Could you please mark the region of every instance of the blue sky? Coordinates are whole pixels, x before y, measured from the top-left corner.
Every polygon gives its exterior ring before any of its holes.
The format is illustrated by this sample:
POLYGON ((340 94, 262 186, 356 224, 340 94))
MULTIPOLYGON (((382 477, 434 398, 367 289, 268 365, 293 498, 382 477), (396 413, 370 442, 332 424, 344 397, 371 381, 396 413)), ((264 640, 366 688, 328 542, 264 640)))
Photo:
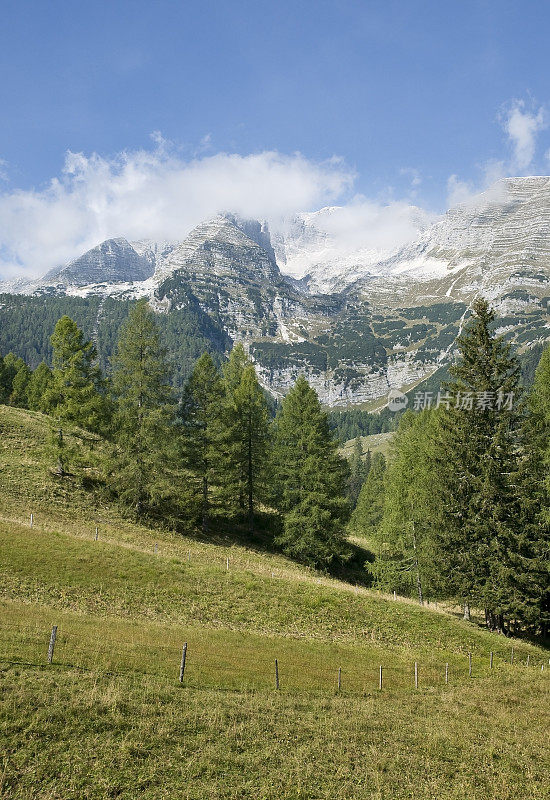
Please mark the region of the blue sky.
MULTIPOLYGON (((317 1, 149 2, 118 0, 91 3, 4 1, 0 43, 2 124, 0 128, 0 151, 4 224, 0 220, 0 254, 6 275, 38 268, 36 253, 17 243, 37 221, 45 202, 48 214, 60 181, 71 205, 101 204, 101 191, 110 195, 109 181, 119 177, 122 162, 137 153, 140 165, 148 155, 163 162, 163 181, 169 181, 170 168, 206 161, 208 177, 197 193, 216 192, 215 160, 221 153, 242 156, 245 171, 253 168, 248 158, 256 157, 261 180, 269 183, 270 167, 257 156, 275 152, 285 161, 291 193, 293 174, 329 185, 297 192, 297 198, 311 207, 328 202, 346 202, 358 195, 379 203, 407 201, 437 212, 503 174, 548 173, 550 140, 545 110, 550 99, 548 39, 550 8, 547 2, 387 0, 383 2, 317 1), (82 182, 94 183, 98 194, 78 195, 82 182), (81 161, 66 169, 68 152, 83 155, 81 161)), ((88 222, 80 232, 78 219, 67 220, 70 242, 51 251, 53 262, 125 224, 119 208, 113 221, 88 222)), ((239 182, 236 171, 226 176, 222 159, 220 181, 239 182)), ((275 175, 274 183, 285 193, 283 177, 275 175)), ((65 207, 59 207, 55 223, 61 222, 65 207)), ((272 213, 292 211, 282 203, 272 213)), ((197 202, 201 214, 209 203, 197 202)), ((232 201, 222 192, 223 203, 232 201)))

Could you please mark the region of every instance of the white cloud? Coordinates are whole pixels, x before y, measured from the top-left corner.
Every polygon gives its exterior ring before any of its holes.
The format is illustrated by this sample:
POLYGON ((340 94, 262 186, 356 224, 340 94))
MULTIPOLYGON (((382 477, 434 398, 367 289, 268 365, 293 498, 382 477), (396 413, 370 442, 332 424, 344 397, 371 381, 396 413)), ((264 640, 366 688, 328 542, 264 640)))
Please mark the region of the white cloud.
POLYGON ((154 149, 123 153, 113 159, 68 152, 62 174, 40 190, 15 190, 0 194, 0 275, 5 278, 19 276, 32 277, 43 274, 49 268, 63 264, 109 237, 122 236, 131 239, 179 240, 197 223, 228 209, 246 217, 257 217, 275 221, 301 210, 315 208, 344 196, 352 186, 355 175, 339 158, 320 163, 310 161, 300 154, 287 155, 269 151, 245 156, 223 153, 186 160, 177 155, 158 132, 153 137, 154 149))
POLYGON ((532 168, 535 160, 538 134, 547 127, 547 113, 543 106, 529 108, 524 100, 513 100, 504 106, 498 118, 512 151, 510 160, 490 160, 480 165, 481 177, 479 181, 464 181, 455 174, 451 175, 447 182, 447 200, 450 207, 459 204, 474 204, 482 193, 486 196, 487 192, 492 186, 493 201, 504 200, 505 192, 493 185, 502 178, 527 174, 532 168))
POLYGON ((521 172, 529 168, 533 162, 536 150, 537 134, 547 126, 547 122, 545 110, 542 106, 531 111, 527 109, 525 101, 521 100, 513 100, 502 114, 501 121, 504 129, 508 137, 513 149, 511 164, 512 169, 521 172))

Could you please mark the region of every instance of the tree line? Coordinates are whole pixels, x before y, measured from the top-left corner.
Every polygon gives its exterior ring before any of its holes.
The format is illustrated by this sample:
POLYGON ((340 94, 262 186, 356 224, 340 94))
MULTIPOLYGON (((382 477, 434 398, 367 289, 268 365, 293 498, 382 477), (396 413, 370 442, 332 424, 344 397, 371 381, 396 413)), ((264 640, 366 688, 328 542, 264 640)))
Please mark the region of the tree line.
MULTIPOLYGON (((108 442, 108 455, 101 464, 108 488, 122 505, 138 519, 156 519, 176 527, 184 521, 199 524, 206 535, 218 518, 246 525, 249 535, 255 534, 259 510, 266 509, 277 519, 276 542, 286 554, 314 567, 328 568, 335 560, 346 561, 350 552, 345 539, 345 527, 349 514, 346 492, 348 469, 346 460, 340 456, 318 397, 302 376, 283 401, 275 418, 252 365, 241 344, 235 346, 221 371, 207 351, 197 361, 179 397, 172 385, 170 366, 154 314, 145 301, 138 301, 121 327, 108 378, 98 369, 96 349, 71 318, 65 315, 57 322, 51 340, 53 352, 52 370, 43 362, 32 372, 24 362, 10 354, 0 360, 0 401, 48 413, 52 419, 51 459, 53 472, 62 479, 83 459, 74 441, 74 429, 102 436, 108 442)), ((84 456, 90 462, 89 447, 84 456)))
POLYGON ((487 627, 496 631, 518 633, 524 631, 547 636, 550 617, 550 346, 543 351, 530 392, 522 393, 519 362, 505 342, 491 333, 494 314, 484 300, 474 303, 472 319, 458 340, 459 360, 450 367, 450 379, 443 387, 437 406, 404 413, 392 442, 389 462, 376 454, 349 524, 353 532, 366 536, 376 559, 370 566, 377 587, 417 597, 421 604, 428 598, 452 600, 462 605, 467 620, 473 607, 484 610, 487 627))
POLYGON ((0 400, 49 413, 52 419, 52 466, 62 478, 80 457, 67 431, 77 428, 106 438, 108 455, 101 466, 110 492, 134 517, 156 519, 176 527, 186 521, 201 527, 206 536, 220 519, 239 524, 254 536, 260 516, 276 520, 276 541, 287 555, 319 569, 351 558, 347 534, 361 537, 373 554, 364 567, 378 588, 425 599, 442 599, 462 604, 467 619, 472 608, 484 610, 487 627, 504 632, 547 634, 550 611, 549 569, 550 483, 550 347, 543 351, 531 391, 522 393, 519 363, 507 344, 493 333, 494 314, 484 300, 478 300, 458 343, 459 356, 433 407, 401 413, 387 464, 383 454, 364 454, 358 439, 349 463, 339 455, 329 422, 314 390, 300 376, 274 415, 244 348, 237 344, 221 369, 207 352, 198 359, 179 397, 172 386, 170 367, 153 312, 144 300, 135 305, 120 331, 108 378, 97 368, 95 348, 67 315, 58 320, 52 337, 53 369, 42 363, 32 373, 23 361, 9 354, 0 360, 0 400))

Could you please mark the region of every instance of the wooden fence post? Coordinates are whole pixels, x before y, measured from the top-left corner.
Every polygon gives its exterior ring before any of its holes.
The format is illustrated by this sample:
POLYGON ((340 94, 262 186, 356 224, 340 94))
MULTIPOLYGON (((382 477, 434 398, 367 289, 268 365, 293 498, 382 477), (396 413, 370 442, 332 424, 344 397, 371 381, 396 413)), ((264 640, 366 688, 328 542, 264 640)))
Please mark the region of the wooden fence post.
POLYGON ((493 667, 493 651, 491 651, 490 654, 490 668, 492 671, 493 667))
POLYGON ((415 661, 414 666, 414 674, 415 684, 415 688, 418 689, 418 662, 415 661))
POLYGON ((445 668, 445 682, 446 686, 448 683, 449 669, 449 665, 450 664, 446 663, 445 668))
POLYGON ((379 689, 381 692, 383 685, 383 669, 382 665, 380 665, 379 670, 379 689))
POLYGON ((229 569, 229 559, 227 556, 226 561, 226 571, 230 570, 229 569))
POLYGON ((57 625, 54 625, 52 628, 49 645, 48 650, 48 663, 51 664, 53 660, 54 650, 56 640, 57 630, 57 625))
POLYGON ((30 518, 30 525, 31 529, 33 527, 34 519, 34 515, 35 514, 31 513, 30 518))
POLYGON ((339 668, 338 671, 338 691, 342 690, 341 689, 341 668, 339 668))
POLYGON ((275 659, 275 675, 276 689, 279 690, 279 676, 278 665, 278 661, 279 660, 275 659))
POLYGON ((95 539, 97 542, 98 538, 98 527, 95 527, 95 539))
POLYGON ((183 644, 182 654, 180 667, 179 678, 179 682, 182 683, 184 678, 184 674, 186 662, 187 642, 183 644))
POLYGON ((530 661, 530 655, 527 655, 527 660, 526 665, 528 668, 530 661))

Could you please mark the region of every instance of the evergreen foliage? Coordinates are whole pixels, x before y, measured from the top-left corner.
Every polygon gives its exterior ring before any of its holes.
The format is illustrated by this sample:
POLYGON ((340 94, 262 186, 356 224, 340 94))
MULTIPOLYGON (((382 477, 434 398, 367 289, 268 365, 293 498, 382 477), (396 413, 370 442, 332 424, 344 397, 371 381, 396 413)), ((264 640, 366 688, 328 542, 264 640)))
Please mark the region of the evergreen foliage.
POLYGON ((95 362, 97 354, 93 342, 85 340, 84 334, 70 317, 64 315, 57 323, 51 338, 53 353, 53 378, 44 398, 44 404, 58 420, 95 432, 103 430, 106 424, 107 404, 103 389, 101 372, 95 362))
POLYGON ((371 538, 376 536, 382 517, 384 498, 384 478, 386 470, 386 459, 382 453, 376 453, 373 457, 366 479, 361 488, 357 503, 350 520, 350 530, 361 537, 371 538))
POLYGON ((209 353, 204 353, 198 360, 184 388, 181 409, 183 453, 185 466, 189 469, 195 508, 201 508, 199 513, 204 533, 209 529, 213 489, 219 471, 219 458, 218 445, 220 433, 220 418, 223 395, 223 386, 220 374, 209 353))
POLYGON ((450 368, 451 381, 446 388, 452 399, 448 408, 441 406, 439 410, 435 466, 438 477, 433 505, 439 513, 435 528, 439 573, 442 591, 465 605, 465 617, 471 604, 484 608, 491 627, 504 629, 504 620, 514 613, 514 582, 512 554, 517 550, 518 499, 512 476, 518 471, 518 442, 520 426, 519 401, 520 364, 510 353, 510 346, 490 331, 495 316, 485 300, 477 299, 473 306, 473 315, 458 342, 460 360, 450 368))
POLYGON ((258 382, 254 367, 248 360, 241 345, 236 345, 224 369, 224 396, 220 420, 219 451, 223 465, 225 492, 228 504, 240 512, 246 510, 249 532, 254 532, 254 508, 265 495, 265 483, 267 474, 270 431, 269 411, 264 393, 258 382))
POLYGON ((121 329, 113 364, 112 386, 116 405, 113 428, 115 446, 110 466, 111 481, 122 503, 138 518, 148 515, 168 516, 175 503, 180 485, 180 478, 177 468, 177 441, 175 422, 175 398, 170 383, 170 371, 154 315, 146 301, 140 301, 133 308, 121 329))
POLYGON ((274 460, 276 472, 276 504, 284 519, 284 526, 278 540, 285 553, 313 567, 328 567, 335 559, 346 560, 350 555, 344 537, 344 526, 350 511, 345 496, 347 462, 338 455, 328 424, 327 416, 322 409, 315 391, 310 387, 304 377, 300 376, 284 400, 276 421, 274 460))
POLYGON ((430 429, 432 421, 429 410, 418 414, 408 411, 402 416, 400 424, 392 443, 389 468, 386 475, 382 517, 380 526, 374 537, 377 559, 372 567, 378 586, 386 590, 394 590, 406 594, 415 593, 422 604, 424 598, 426 573, 429 565, 431 506, 431 482, 434 476, 430 461, 430 429))

